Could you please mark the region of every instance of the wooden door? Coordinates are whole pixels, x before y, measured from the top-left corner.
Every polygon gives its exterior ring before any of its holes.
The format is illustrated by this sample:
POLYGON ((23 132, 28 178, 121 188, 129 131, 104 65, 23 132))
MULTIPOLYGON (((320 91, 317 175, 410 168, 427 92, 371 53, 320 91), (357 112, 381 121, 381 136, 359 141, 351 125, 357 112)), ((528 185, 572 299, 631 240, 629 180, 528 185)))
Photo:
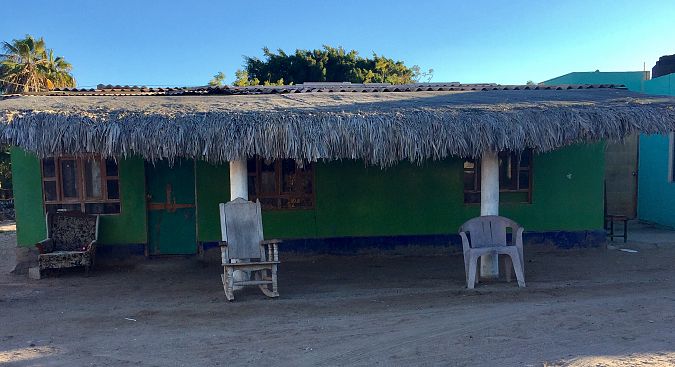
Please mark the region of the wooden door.
POLYGON ((153 164, 146 162, 146 184, 148 220, 148 231, 149 251, 151 255, 194 254, 197 250, 196 227, 194 161, 190 160, 178 160, 171 167, 165 160, 153 164))
POLYGON ((630 218, 636 218, 637 208, 638 144, 639 140, 638 134, 632 134, 624 139, 622 142, 611 142, 607 143, 605 154, 605 196, 606 214, 617 215, 624 215, 630 218))

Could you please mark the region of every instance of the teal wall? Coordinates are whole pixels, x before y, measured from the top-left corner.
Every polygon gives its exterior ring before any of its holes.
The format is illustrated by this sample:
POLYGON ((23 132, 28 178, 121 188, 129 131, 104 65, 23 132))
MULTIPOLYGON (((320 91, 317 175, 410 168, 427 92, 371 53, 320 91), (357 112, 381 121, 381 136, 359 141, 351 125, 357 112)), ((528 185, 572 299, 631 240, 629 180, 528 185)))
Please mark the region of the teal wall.
MULTIPOLYGON (((136 158, 119 160, 120 193, 121 203, 121 215, 101 215, 99 233, 99 243, 107 244, 145 243, 147 239, 145 203, 145 188, 143 159, 136 158)), ((41 181, 41 175, 40 160, 34 155, 17 148, 12 148, 11 154, 17 228, 17 242, 19 246, 31 246, 46 237, 46 228, 41 181)))
MULTIPOLYGON (((638 217, 643 220, 675 228, 675 184, 669 179, 670 141, 669 136, 665 135, 640 135, 639 156, 638 197, 638 217)), ((647 81, 645 85, 645 93, 659 95, 675 95, 675 74, 670 74, 647 81)))
POLYGON ((629 90, 641 92, 645 89, 646 73, 641 71, 635 71, 633 72, 574 72, 548 80, 542 83, 549 85, 570 84, 621 84, 626 86, 629 90))
MULTIPOLYGON (((450 159, 442 161, 429 161, 420 166, 404 162, 387 169, 365 165, 360 161, 318 162, 315 167, 315 186, 316 204, 313 210, 264 211, 263 216, 266 237, 301 238, 446 234, 455 233, 464 221, 479 214, 479 204, 464 204, 462 184, 462 159, 450 159)), ((533 198, 531 204, 502 203, 501 214, 514 218, 531 231, 578 230, 601 229, 603 221, 604 144, 599 143, 591 145, 577 145, 547 153, 535 155, 533 162, 533 198)), ((204 241, 217 241, 220 237, 218 203, 229 200, 228 166, 213 166, 201 162, 197 170, 197 185, 199 240, 204 241)))

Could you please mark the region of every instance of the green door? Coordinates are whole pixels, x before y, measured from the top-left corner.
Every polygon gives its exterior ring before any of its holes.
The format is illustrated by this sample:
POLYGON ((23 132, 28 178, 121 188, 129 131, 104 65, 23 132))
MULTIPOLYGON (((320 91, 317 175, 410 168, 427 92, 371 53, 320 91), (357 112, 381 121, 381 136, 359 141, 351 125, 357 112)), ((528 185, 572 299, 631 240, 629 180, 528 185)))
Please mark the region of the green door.
POLYGON ((180 254, 196 254, 195 186, 194 171, 194 160, 177 160, 171 168, 167 161, 160 161, 153 164, 146 161, 146 172, 148 223, 148 232, 149 250, 151 255, 180 254))

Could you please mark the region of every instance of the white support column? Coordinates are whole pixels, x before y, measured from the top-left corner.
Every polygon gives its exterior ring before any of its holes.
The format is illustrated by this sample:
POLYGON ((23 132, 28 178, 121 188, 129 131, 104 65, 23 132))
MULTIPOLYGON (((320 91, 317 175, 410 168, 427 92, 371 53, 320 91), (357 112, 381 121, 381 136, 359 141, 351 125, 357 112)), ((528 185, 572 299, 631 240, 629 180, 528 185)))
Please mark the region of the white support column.
POLYGON ((231 200, 233 200, 240 197, 244 199, 248 200, 248 185, 247 162, 245 159, 240 159, 242 160, 230 161, 229 165, 230 173, 230 186, 231 200))
MULTIPOLYGON (((498 153, 493 151, 487 151, 482 154, 481 161, 481 216, 494 215, 499 215, 499 166, 498 153)), ((483 255, 481 259, 480 273, 482 277, 489 278, 497 278, 499 275, 499 269, 498 256, 490 255, 483 255)))
MULTIPOLYGON (((247 163, 246 159, 242 159, 229 162, 230 180, 230 191, 231 201, 238 198, 249 199, 248 192, 248 182, 247 163)), ((245 281, 250 280, 250 273, 245 271, 238 270, 234 270, 233 277, 236 281, 245 281)), ((243 286, 234 286, 234 290, 240 290, 243 286)), ((243 259, 233 259, 233 262, 239 262, 243 259)))

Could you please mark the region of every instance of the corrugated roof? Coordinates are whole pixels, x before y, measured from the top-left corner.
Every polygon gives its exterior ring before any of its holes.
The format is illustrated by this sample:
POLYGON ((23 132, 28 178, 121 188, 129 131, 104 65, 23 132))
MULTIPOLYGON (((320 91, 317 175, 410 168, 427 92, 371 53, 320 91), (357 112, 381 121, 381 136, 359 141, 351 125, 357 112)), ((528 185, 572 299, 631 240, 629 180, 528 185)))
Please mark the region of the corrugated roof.
POLYGON ((582 89, 602 89, 606 88, 621 89, 624 85, 612 84, 583 84, 561 85, 502 85, 491 83, 464 84, 458 83, 422 83, 395 85, 387 83, 367 83, 363 84, 322 82, 315 82, 284 86, 249 86, 245 87, 229 86, 169 87, 159 87, 108 85, 99 85, 95 88, 72 88, 56 89, 46 92, 26 93, 30 95, 63 96, 102 95, 122 96, 143 95, 233 95, 266 94, 317 93, 343 93, 347 92, 366 93, 400 92, 479 91, 514 90, 559 90, 582 89))

